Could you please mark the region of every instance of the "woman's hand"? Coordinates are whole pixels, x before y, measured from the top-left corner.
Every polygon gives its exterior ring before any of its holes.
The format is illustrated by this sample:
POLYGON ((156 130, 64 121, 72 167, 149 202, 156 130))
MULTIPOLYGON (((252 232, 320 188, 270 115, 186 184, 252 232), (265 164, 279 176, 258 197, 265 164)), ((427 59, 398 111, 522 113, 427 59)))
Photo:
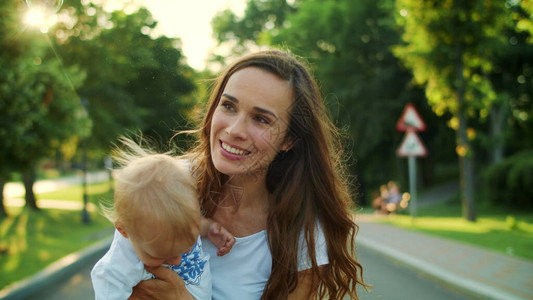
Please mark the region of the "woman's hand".
POLYGON ((145 280, 141 281, 138 285, 133 288, 133 292, 129 299, 131 300, 162 299, 191 300, 195 300, 186 289, 184 281, 173 271, 160 265, 159 267, 146 267, 146 270, 157 276, 155 279, 145 280))

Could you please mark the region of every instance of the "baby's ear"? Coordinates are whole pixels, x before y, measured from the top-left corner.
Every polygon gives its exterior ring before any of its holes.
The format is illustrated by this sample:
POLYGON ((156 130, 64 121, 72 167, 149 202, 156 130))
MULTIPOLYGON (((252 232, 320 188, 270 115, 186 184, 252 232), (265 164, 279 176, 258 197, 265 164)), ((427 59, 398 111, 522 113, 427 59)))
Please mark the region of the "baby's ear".
POLYGON ((118 223, 120 222, 115 222, 114 225, 117 230, 126 238, 128 238, 128 235, 123 225, 124 224, 118 223))

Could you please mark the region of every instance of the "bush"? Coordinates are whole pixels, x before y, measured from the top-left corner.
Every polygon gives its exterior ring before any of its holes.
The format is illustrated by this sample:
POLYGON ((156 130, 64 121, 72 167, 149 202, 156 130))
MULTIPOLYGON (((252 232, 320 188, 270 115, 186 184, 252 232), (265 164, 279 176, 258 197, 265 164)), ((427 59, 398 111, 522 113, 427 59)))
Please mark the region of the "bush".
POLYGON ((521 152, 507 158, 500 163, 488 167, 485 176, 489 200, 496 204, 503 204, 514 207, 523 208, 524 206, 533 207, 533 150, 521 152))

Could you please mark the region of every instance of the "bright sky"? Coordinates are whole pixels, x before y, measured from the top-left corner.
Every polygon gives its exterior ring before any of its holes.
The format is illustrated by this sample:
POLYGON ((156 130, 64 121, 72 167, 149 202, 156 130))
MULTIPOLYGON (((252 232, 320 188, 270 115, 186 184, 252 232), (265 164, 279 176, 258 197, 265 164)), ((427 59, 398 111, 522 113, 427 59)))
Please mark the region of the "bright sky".
POLYGON ((190 66, 198 70, 203 70, 205 66, 205 61, 210 51, 215 47, 216 43, 213 37, 211 25, 211 20, 217 12, 229 8, 240 16, 244 12, 246 0, 191 0, 187 1, 179 0, 143 0, 144 5, 149 9, 153 16, 158 22, 158 27, 164 35, 171 37, 179 37, 182 41, 182 49, 190 66))

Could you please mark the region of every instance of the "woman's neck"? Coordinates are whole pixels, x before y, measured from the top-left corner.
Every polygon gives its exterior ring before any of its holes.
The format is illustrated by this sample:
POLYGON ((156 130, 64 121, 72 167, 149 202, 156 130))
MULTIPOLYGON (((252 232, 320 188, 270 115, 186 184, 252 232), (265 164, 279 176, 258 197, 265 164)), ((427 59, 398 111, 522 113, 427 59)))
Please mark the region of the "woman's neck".
POLYGON ((271 196, 267 189, 264 177, 256 177, 248 175, 244 175, 231 177, 225 185, 223 192, 226 200, 224 202, 225 206, 236 206, 240 208, 267 209, 271 196))
POLYGON ((269 204, 271 201, 271 196, 267 189, 263 179, 253 178, 251 180, 249 175, 247 178, 234 176, 225 185, 223 192, 225 199, 219 202, 215 212, 213 218, 237 237, 247 236, 266 229, 266 222, 268 215, 269 204))

